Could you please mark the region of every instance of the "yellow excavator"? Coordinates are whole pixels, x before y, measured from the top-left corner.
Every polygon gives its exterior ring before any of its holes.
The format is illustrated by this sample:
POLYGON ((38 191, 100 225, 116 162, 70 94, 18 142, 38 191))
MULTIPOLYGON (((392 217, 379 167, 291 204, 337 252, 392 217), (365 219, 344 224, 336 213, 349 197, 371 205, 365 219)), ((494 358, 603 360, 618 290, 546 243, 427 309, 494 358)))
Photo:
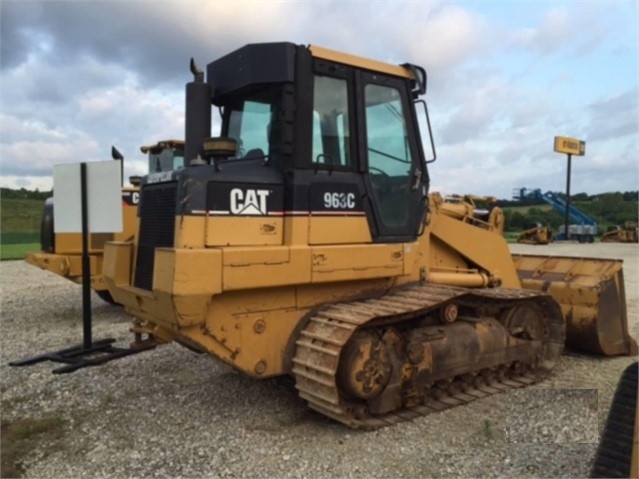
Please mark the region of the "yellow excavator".
POLYGON ((602 235, 601 240, 603 242, 611 242, 634 243, 639 242, 638 226, 637 222, 629 221, 623 224, 623 226, 611 227, 607 232, 602 235))
POLYGON ((429 191, 428 164, 436 159, 425 96, 427 81, 425 69, 411 64, 393 65, 313 46, 269 43, 247 45, 210 63, 205 73, 191 60, 192 81, 186 85, 185 168, 145 176, 141 181, 138 231, 133 240, 106 242, 103 273, 111 295, 134 317, 132 330, 141 342, 175 342, 218 358, 253 378, 292 375, 300 396, 314 409, 353 428, 375 428, 407 420, 508 389, 526 386, 547 377, 562 352, 566 338, 573 347, 602 354, 634 354, 637 345, 628 333, 621 261, 512 255, 502 235, 504 214, 499 208, 477 209, 469 196, 451 200, 429 191), (212 105, 221 112, 221 129, 217 137, 211 134, 212 105))
MULTIPOLYGON (((64 277, 78 284, 82 284, 82 238, 80 233, 54 233, 54 212, 53 197, 46 199, 43 210, 40 229, 41 251, 26 253, 25 262, 64 277)), ((89 234, 89 250, 91 277, 91 287, 101 299, 109 303, 114 303, 101 274, 104 243, 111 240, 124 241, 131 240, 137 231, 137 207, 139 196, 139 177, 131 177, 129 180, 132 186, 122 186, 122 200, 123 232, 111 234, 89 234)), ((142 153, 148 154, 148 172, 169 171, 178 166, 183 167, 183 158, 184 142, 179 140, 165 140, 155 144, 141 147, 142 153)), ((112 159, 123 161, 123 156, 116 148, 112 146, 112 159)))

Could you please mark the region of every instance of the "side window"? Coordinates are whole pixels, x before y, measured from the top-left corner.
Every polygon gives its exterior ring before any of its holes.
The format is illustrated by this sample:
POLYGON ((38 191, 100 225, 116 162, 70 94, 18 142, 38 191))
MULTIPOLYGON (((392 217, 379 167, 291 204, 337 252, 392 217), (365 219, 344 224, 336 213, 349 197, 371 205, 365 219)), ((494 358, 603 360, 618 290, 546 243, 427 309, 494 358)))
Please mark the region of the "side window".
POLYGON ((412 158, 400 93, 396 88, 368 83, 365 87, 365 106, 367 151, 369 172, 373 188, 384 224, 391 226, 404 226, 408 220, 408 204, 412 163, 412 158))
POLYGON ((242 110, 232 110, 229 123, 229 133, 238 143, 238 155, 243 158, 248 152, 250 156, 258 156, 268 154, 269 150, 269 144, 268 140, 271 115, 271 105, 267 103, 256 102, 252 101, 245 101, 242 110))
POLYGON ((350 167, 352 163, 350 156, 350 143, 347 80, 316 75, 314 81, 313 131, 312 160, 313 164, 324 164, 334 166, 350 167))
POLYGON ((378 85, 370 84, 365 87, 368 159, 369 165, 372 174, 376 170, 392 177, 409 176, 412 162, 400 94, 397 89, 378 85))
MULTIPOLYGON (((149 152, 148 158, 149 162, 149 172, 171 171, 177 169, 178 169, 174 155, 174 150, 170 148, 164 148, 162 149, 157 149, 152 152, 149 152)), ((179 168, 183 167, 183 152, 182 155, 179 159, 179 168)))
POLYGON ((174 149, 173 152, 173 170, 175 170, 180 169, 184 167, 184 151, 181 149, 174 149))

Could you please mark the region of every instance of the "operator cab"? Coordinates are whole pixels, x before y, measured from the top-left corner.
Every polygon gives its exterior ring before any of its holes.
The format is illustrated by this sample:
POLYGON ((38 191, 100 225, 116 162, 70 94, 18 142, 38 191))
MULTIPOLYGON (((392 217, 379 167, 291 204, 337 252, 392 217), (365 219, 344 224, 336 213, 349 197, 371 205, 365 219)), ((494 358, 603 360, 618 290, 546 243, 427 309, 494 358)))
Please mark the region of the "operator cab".
POLYGON ((165 140, 152 145, 144 146, 140 148, 141 152, 148 155, 148 171, 151 173, 176 170, 184 166, 184 141, 176 140, 165 140))
POLYGON ((413 100, 425 90, 425 74, 420 67, 400 67, 314 47, 299 46, 288 43, 249 44, 209 64, 207 68, 207 83, 203 83, 203 73, 194 71, 197 80, 187 86, 187 110, 186 149, 187 163, 201 157, 218 166, 220 171, 242 169, 249 177, 262 176, 258 168, 270 168, 286 175, 281 179, 285 189, 283 210, 328 215, 366 215, 373 241, 384 242, 414 240, 419 232, 426 206, 428 179, 413 100), (200 126, 210 124, 210 110, 202 109, 203 96, 188 92, 189 85, 203 91, 208 86, 210 103, 220 108, 222 120, 221 138, 235 140, 235 152, 223 161, 207 159, 206 142, 211 130, 200 126))
POLYGON ((184 168, 166 172, 159 157, 160 170, 143 178, 139 212, 140 219, 135 286, 148 290, 152 282, 154 253, 160 247, 210 247, 361 244, 413 242, 422 232, 427 204, 428 178, 415 107, 416 98, 425 92, 425 72, 417 66, 396 66, 319 48, 283 43, 250 44, 207 65, 207 78, 192 59, 190 67, 195 79, 186 85, 186 102, 184 168), (211 130, 214 107, 222 114, 220 136, 212 137, 211 130))

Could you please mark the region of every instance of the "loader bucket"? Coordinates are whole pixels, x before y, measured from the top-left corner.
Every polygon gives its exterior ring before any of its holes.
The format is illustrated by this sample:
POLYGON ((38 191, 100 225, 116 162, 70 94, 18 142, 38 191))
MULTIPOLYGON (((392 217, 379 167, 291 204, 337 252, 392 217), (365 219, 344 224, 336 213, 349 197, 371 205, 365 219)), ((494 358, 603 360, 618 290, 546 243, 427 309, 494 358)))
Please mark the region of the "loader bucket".
POLYGON ((556 256, 530 255, 512 255, 523 288, 547 292, 559 303, 566 322, 566 345, 571 349, 605 356, 637 354, 637 343, 629 334, 623 273, 621 260, 556 256))

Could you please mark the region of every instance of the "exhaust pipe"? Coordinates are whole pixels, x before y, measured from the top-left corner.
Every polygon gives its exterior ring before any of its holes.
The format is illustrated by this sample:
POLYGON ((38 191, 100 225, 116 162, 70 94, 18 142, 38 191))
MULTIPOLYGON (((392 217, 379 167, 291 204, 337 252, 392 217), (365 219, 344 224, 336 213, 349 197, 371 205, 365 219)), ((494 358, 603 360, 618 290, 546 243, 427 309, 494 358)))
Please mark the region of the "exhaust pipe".
POLYGON ((211 88, 204 80, 204 73, 191 57, 190 66, 191 73, 194 75, 194 80, 186 84, 185 125, 185 144, 184 167, 188 167, 195 158, 204 158, 203 144, 205 140, 211 136, 211 88))

